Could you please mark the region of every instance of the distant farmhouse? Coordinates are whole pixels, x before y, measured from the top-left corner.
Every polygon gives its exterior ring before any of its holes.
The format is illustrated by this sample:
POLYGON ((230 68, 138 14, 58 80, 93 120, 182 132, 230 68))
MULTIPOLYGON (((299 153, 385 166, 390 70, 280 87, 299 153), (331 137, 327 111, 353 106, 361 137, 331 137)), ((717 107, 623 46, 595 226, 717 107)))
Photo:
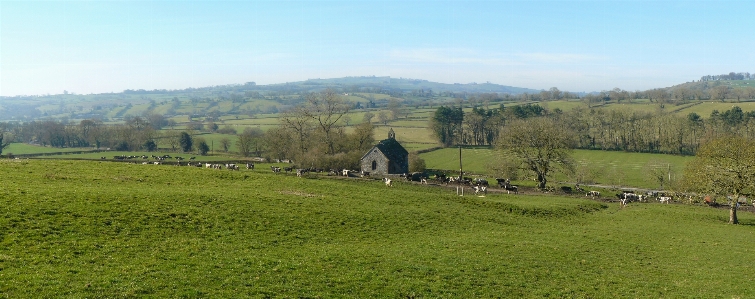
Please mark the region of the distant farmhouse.
POLYGON ((401 146, 399 142, 395 140, 395 133, 391 128, 387 139, 381 141, 366 153, 360 160, 361 170, 364 172, 368 172, 371 174, 379 174, 383 175, 390 174, 400 174, 408 172, 408 152, 401 146))

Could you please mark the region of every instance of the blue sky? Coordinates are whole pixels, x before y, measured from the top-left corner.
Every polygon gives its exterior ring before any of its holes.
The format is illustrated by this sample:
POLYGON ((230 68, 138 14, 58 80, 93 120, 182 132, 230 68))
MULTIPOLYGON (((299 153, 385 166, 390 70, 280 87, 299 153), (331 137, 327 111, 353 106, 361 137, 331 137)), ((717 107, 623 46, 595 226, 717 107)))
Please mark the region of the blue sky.
POLYGON ((755 1, 388 1, 0 1, 0 96, 60 94, 65 90, 79 94, 117 92, 127 89, 177 89, 249 82, 266 84, 349 76, 385 76, 424 79, 447 83, 487 82, 538 89, 558 88, 573 91, 597 91, 615 88, 639 90, 668 86, 697 79, 702 75, 736 72, 755 72, 755 1))

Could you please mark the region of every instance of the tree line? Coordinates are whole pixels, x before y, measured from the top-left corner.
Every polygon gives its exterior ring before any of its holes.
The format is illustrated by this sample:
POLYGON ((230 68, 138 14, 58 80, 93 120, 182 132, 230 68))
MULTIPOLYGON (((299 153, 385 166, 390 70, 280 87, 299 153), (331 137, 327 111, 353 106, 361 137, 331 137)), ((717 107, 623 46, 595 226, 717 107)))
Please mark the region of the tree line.
POLYGON ((696 113, 690 113, 685 116, 662 111, 648 112, 578 107, 569 111, 562 111, 558 109, 549 110, 537 104, 529 104, 506 107, 502 106, 495 109, 474 108, 470 111, 464 112, 461 108, 444 106, 438 108, 431 119, 429 126, 436 140, 444 146, 459 145, 494 145, 501 132, 511 121, 541 117, 548 117, 557 122, 574 141, 573 148, 688 155, 694 155, 702 143, 706 140, 726 135, 731 135, 755 138, 755 111, 746 112, 737 106, 722 112, 716 110, 706 119, 696 113))

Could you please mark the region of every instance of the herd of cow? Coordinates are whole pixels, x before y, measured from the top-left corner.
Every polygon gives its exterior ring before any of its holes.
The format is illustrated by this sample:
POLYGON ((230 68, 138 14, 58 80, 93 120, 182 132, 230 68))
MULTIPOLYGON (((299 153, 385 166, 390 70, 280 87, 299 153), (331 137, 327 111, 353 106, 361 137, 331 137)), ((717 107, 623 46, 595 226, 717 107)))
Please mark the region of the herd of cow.
MULTIPOLYGON (((177 166, 184 166, 202 167, 210 169, 217 169, 240 170, 239 166, 232 163, 226 163, 222 164, 214 163, 190 162, 183 164, 180 162, 186 159, 182 157, 172 157, 168 155, 160 156, 143 156, 114 156, 114 160, 129 160, 138 159, 147 160, 151 158, 155 160, 154 162, 145 161, 141 164, 154 164, 159 165, 168 159, 175 159, 177 166)), ((436 174, 432 180, 439 184, 457 184, 461 186, 469 186, 477 194, 487 194, 489 183, 486 179, 455 176, 447 176, 444 174, 436 174)), ((659 195, 654 193, 642 194, 637 194, 632 191, 625 191, 616 195, 623 207, 632 202, 647 202, 648 199, 653 197, 661 203, 669 203, 673 200, 671 196, 659 195)), ((270 166, 273 173, 278 173, 282 172, 291 173, 295 173, 300 177, 308 173, 323 173, 325 170, 317 168, 302 168, 270 166)), ((334 175, 350 177, 366 177, 371 174, 368 172, 343 169, 339 170, 330 170, 327 175, 334 175)), ((496 178, 497 186, 509 193, 518 194, 519 189, 517 185, 512 185, 510 179, 500 178, 496 178)), ((408 181, 414 181, 426 184, 428 180, 426 173, 415 172, 401 174, 400 177, 408 181)), ((601 195, 599 191, 585 191, 577 184, 575 190, 584 192, 587 197, 597 198, 601 195)), ((382 180, 388 186, 393 186, 393 180, 387 177, 382 180)), ((566 186, 560 188, 565 193, 572 193, 573 188, 566 186)), ((249 170, 253 170, 255 166, 253 163, 246 163, 245 167, 249 170)), ((712 204, 713 202, 706 198, 705 203, 712 204)), ((196 157, 190 157, 189 160, 193 161, 196 157)), ((107 157, 100 157, 104 160, 107 157)))
MULTIPOLYGON (((622 206, 626 206, 629 202, 647 202, 650 197, 651 199, 655 192, 648 192, 648 194, 637 194, 631 191, 625 191, 615 196, 620 200, 622 206)), ((661 203, 665 203, 667 204, 671 202, 672 198, 671 196, 667 196, 662 194, 654 198, 661 203)))

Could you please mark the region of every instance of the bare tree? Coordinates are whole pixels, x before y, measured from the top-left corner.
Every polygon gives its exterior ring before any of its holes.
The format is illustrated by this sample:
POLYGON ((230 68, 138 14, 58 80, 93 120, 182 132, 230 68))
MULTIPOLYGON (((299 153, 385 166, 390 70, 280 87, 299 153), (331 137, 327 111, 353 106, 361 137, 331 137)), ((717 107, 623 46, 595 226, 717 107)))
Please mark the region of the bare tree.
POLYGON ((340 119, 349 112, 350 106, 334 91, 329 89, 319 93, 312 93, 306 96, 307 104, 304 111, 306 115, 312 118, 324 134, 325 140, 328 147, 328 154, 335 154, 333 134, 333 129, 337 127, 340 119))
POLYGON ((298 138, 299 152, 303 154, 306 150, 306 140, 312 129, 312 123, 311 125, 312 118, 303 106, 297 106, 290 110, 281 114, 281 120, 283 127, 291 130, 295 132, 298 138))
POLYGON ((225 137, 221 139, 220 142, 221 147, 224 152, 228 152, 232 144, 232 142, 229 138, 225 137))
POLYGON ((363 116, 363 122, 368 123, 370 123, 375 116, 374 114, 370 112, 366 112, 363 116))
POLYGON ((724 85, 719 85, 709 90, 709 93, 712 99, 715 99, 720 101, 723 102, 726 98, 729 95, 730 91, 729 87, 724 85))
POLYGON ((240 154, 246 157, 250 156, 259 152, 259 147, 261 139, 264 134, 261 129, 257 128, 253 128, 247 127, 238 137, 236 144, 240 154))
POLYGON ((380 111, 378 114, 378 118, 379 122, 385 124, 383 125, 387 125, 387 123, 389 119, 388 114, 384 111, 380 111))
POLYGON ((532 171, 536 175, 538 183, 537 188, 545 189, 549 175, 558 167, 568 171, 573 170, 573 164, 570 157, 573 144, 572 134, 557 122, 550 118, 544 117, 536 117, 511 121, 502 130, 497 146, 503 152, 504 156, 508 156, 520 162, 524 170, 532 171))

